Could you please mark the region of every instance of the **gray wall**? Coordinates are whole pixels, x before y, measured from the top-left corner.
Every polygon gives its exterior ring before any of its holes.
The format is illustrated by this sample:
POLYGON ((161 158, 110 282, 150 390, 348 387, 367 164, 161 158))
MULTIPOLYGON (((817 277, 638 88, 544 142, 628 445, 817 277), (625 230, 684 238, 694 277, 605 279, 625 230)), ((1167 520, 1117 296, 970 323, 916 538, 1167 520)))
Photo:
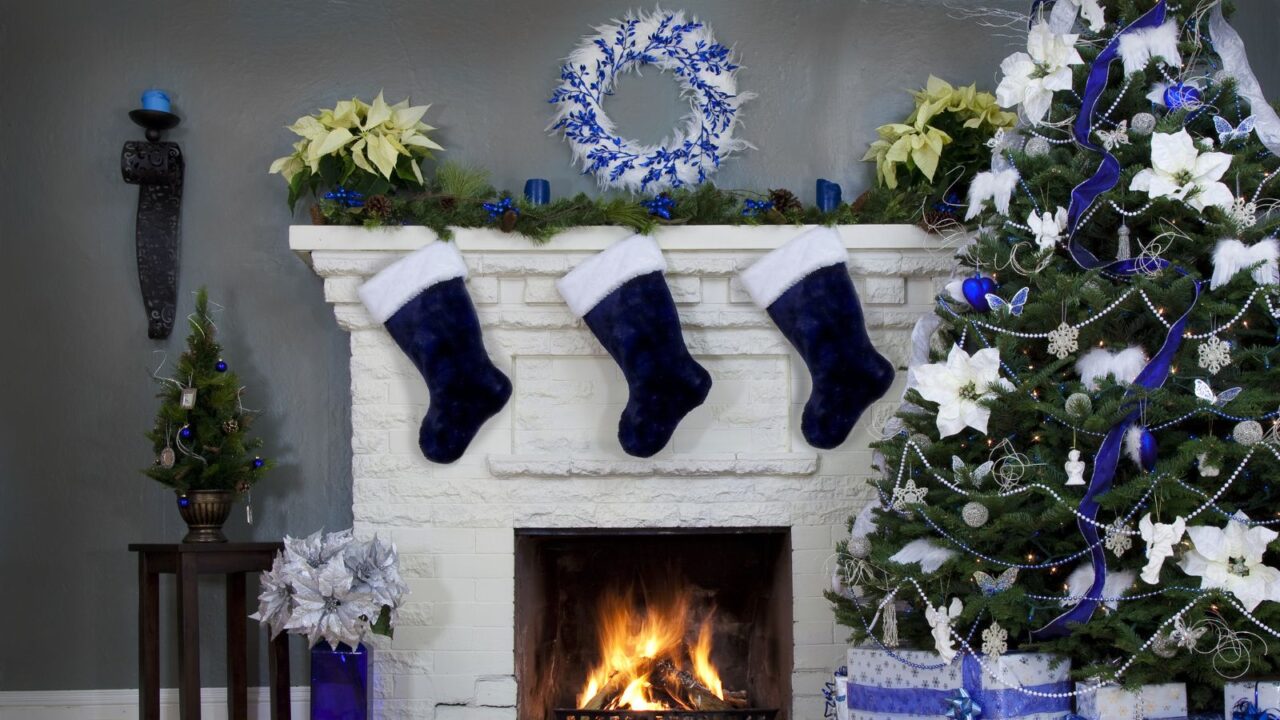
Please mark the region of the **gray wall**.
MULTIPOLYGON (((120 181, 120 143, 142 135, 126 118, 143 89, 155 85, 170 90, 184 123, 174 134, 188 161, 182 236, 181 311, 190 312, 190 292, 203 283, 226 309, 219 322, 227 358, 249 387, 248 404, 266 411, 259 427, 280 467, 253 497, 257 524, 249 528, 238 511, 228 530, 233 539, 272 539, 350 523, 347 336, 336 327, 318 280, 287 250, 284 187, 265 167, 292 142, 282 126, 322 105, 385 88, 388 98, 435 103, 428 115, 451 159, 491 168, 497 185, 518 189, 527 176, 547 177, 557 194, 594 188, 569 168, 565 144, 544 134, 558 62, 592 26, 624 11, 632 2, 278 1, 6 3, 0 18, 0 67, 4 67, 0 191, 0 266, 9 270, 0 290, 8 328, 0 358, 5 409, 0 448, 0 691, 136 686, 135 569, 127 542, 178 540, 183 529, 171 495, 137 473, 152 460, 143 432, 154 418, 153 351, 181 352, 183 331, 167 342, 147 341, 132 247, 135 188, 120 181)), ((790 2, 687 0, 682 6, 706 19, 745 62, 739 85, 760 95, 746 110, 742 135, 760 148, 730 163, 717 179, 724 187, 790 187, 811 198, 814 177, 838 179, 850 198, 868 184, 870 167, 857 161, 878 124, 900 116, 910 101, 900 90, 921 86, 930 70, 954 81, 993 86, 998 62, 1017 41, 951 16, 940 2, 790 2)), ((680 115, 673 83, 653 72, 624 82, 612 106, 622 129, 656 141, 680 115)), ((1241 25, 1267 86, 1277 86, 1277 18, 1267 0, 1242 0, 1241 25)), ((203 593, 205 684, 222 685, 220 589, 210 584, 203 593)))

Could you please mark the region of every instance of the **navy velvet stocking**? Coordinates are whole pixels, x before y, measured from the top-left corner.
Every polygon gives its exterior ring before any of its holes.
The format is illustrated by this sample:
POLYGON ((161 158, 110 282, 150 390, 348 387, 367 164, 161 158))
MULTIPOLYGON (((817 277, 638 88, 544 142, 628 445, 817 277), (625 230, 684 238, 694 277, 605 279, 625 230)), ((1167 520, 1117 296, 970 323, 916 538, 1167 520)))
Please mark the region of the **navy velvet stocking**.
POLYGON ((385 324, 397 344, 414 363, 427 383, 430 396, 429 409, 420 426, 419 445, 426 458, 436 463, 450 463, 460 458, 483 423, 502 409, 513 391, 510 381, 491 361, 484 347, 478 318, 462 278, 455 278, 431 286, 395 313, 385 324))
POLYGON ((623 449, 632 456, 649 457, 665 447, 683 416, 704 402, 712 384, 711 376, 692 357, 685 346, 674 302, 661 272, 653 272, 632 279, 608 295, 584 316, 586 324, 621 368, 628 384, 630 398, 619 420, 618 436, 623 449))
POLYGON ((802 432, 808 444, 821 449, 832 449, 843 443, 865 409, 887 392, 894 378, 894 368, 873 346, 867 333, 861 307, 844 263, 816 270, 786 291, 768 307, 767 312, 805 362, 812 379, 812 391, 803 411, 802 432))

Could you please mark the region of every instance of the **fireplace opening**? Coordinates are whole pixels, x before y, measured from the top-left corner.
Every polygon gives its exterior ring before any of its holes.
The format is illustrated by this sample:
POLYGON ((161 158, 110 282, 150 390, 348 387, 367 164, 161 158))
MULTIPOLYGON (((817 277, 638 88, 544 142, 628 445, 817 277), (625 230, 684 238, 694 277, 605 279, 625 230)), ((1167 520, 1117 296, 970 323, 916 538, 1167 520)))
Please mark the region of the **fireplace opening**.
POLYGON ((714 529, 516 530, 515 549, 515 645, 519 720, 587 720, 639 718, 673 720, 785 720, 790 714, 793 634, 789 530, 782 528, 714 529))

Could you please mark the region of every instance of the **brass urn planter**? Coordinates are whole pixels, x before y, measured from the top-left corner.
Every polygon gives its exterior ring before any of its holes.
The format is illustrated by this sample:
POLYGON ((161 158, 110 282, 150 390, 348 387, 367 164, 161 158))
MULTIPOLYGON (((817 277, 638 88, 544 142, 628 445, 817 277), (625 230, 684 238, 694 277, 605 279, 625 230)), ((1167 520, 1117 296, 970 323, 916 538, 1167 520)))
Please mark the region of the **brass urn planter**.
POLYGON ((188 526, 189 531, 181 542, 188 543, 226 543, 227 539, 223 532, 222 527, 230 515, 235 494, 227 490, 190 490, 177 493, 177 502, 180 514, 188 526))

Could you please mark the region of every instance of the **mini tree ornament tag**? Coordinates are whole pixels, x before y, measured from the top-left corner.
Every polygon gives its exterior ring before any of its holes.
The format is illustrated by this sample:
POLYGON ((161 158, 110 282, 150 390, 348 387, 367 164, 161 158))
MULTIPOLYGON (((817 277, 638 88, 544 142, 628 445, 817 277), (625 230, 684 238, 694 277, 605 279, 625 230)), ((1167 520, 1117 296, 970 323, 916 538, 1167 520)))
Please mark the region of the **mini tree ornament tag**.
POLYGON ((1199 367, 1214 375, 1232 363, 1230 345, 1214 334, 1198 347, 1198 361, 1199 367))
POLYGON ((1061 360, 1078 351, 1079 347, 1079 329, 1063 321, 1055 331, 1050 332, 1048 352, 1061 360))
POLYGON ((173 468, 176 462, 176 456, 174 450, 170 447, 167 446, 161 450, 157 461, 160 467, 167 469, 173 468))
POLYGON ((182 389, 180 397, 180 408, 188 410, 195 408, 197 396, 197 388, 193 387, 186 387, 182 389))

